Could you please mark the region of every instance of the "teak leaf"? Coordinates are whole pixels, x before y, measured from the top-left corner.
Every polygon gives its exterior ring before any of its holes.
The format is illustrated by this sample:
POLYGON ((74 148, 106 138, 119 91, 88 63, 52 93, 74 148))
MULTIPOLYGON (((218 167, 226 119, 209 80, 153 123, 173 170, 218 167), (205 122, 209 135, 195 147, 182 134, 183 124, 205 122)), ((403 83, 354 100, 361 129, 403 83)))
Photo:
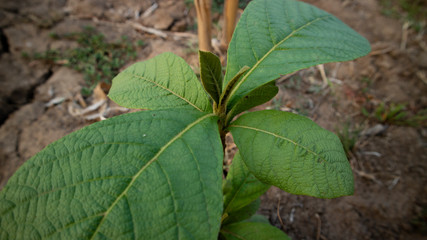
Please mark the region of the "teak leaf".
POLYGON ((201 81, 205 89, 212 98, 218 105, 221 94, 222 90, 222 83, 223 79, 222 74, 222 68, 220 60, 217 56, 209 52, 199 51, 200 71, 201 77, 201 81))
POLYGON ((146 61, 135 63, 120 73, 113 79, 113 83, 108 96, 115 102, 120 105, 128 108, 143 109, 152 109, 150 110, 173 108, 191 108, 199 111, 210 112, 212 108, 208 97, 203 89, 201 84, 189 65, 181 58, 171 53, 164 53, 146 61))
POLYGON ((309 119, 292 113, 272 110, 267 110, 244 114, 230 125, 231 133, 248 168, 257 178, 266 183, 274 185, 290 193, 306 195, 322 198, 331 198, 353 194, 354 188, 352 171, 339 138, 334 134, 322 128, 309 119))
POLYGON ((223 217, 224 221, 223 219, 222 225, 224 226, 225 225, 234 223, 242 221, 251 218, 256 212, 259 209, 261 201, 259 197, 258 199, 257 199, 251 203, 235 211, 229 212, 224 216, 223 217))
POLYGON ((231 185, 231 189, 224 196, 224 213, 228 213, 239 209, 249 204, 258 198, 268 190, 270 186, 259 181, 256 177, 251 174, 243 161, 239 152, 237 152, 233 160, 228 173, 227 178, 227 184, 231 185))
POLYGON ((221 231, 221 235, 227 240, 286 240, 291 240, 287 235, 277 228, 265 223, 255 222, 240 222, 238 223, 232 224, 225 226, 221 231))
POLYGON ((247 222, 256 222, 270 224, 268 219, 264 216, 259 214, 254 214, 252 217, 244 221, 247 222))
POLYGON ((255 89, 245 96, 237 101, 237 102, 229 112, 227 115, 227 120, 226 122, 228 123, 238 114, 247 110, 251 109, 251 108, 262 104, 270 100, 277 94, 279 90, 277 86, 275 85, 275 81, 273 81, 262 85, 262 86, 255 89))
POLYGON ((238 100, 254 89, 277 78, 282 74, 286 74, 315 65, 331 62, 351 60, 365 55, 370 52, 370 46, 368 41, 331 14, 305 3, 292 0, 257 0, 250 3, 245 10, 237 26, 229 46, 227 70, 224 81, 225 86, 243 65, 251 68, 236 85, 231 94, 229 106, 233 106, 238 100))
POLYGON ((170 110, 147 111, 124 115, 100 122, 73 133, 50 145, 23 165, 9 181, 0 195, 0 239, 193 239, 217 239, 222 211, 222 148, 217 125, 217 117, 212 114, 201 113, 195 110, 170 110))

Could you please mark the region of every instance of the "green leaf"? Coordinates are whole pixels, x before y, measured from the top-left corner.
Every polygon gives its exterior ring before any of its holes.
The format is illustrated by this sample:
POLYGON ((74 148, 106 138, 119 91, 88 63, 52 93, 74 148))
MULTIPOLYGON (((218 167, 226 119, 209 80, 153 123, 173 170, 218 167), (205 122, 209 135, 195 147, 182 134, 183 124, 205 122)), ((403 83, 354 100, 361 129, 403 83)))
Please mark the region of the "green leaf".
POLYGON ((223 220, 222 225, 225 225, 242 221, 250 218, 256 213, 260 206, 261 202, 260 198, 257 199, 251 203, 235 211, 230 212, 225 215, 223 220))
POLYGON ((269 101, 271 99, 277 94, 279 90, 274 81, 272 81, 261 86, 252 91, 248 94, 239 100, 233 107, 227 115, 227 123, 229 122, 238 114, 245 111, 269 101))
POLYGON ((210 52, 199 51, 199 56, 201 72, 201 81, 205 89, 212 98, 218 105, 221 94, 222 90, 222 68, 220 60, 216 55, 210 52))
POLYGON ((370 46, 368 41, 338 19, 328 13, 308 4, 292 0, 254 0, 248 5, 239 21, 228 49, 228 64, 224 84, 227 84, 243 65, 251 68, 231 92, 230 102, 229 106, 233 106, 238 100, 254 89, 277 78, 281 75, 286 74, 315 65, 331 62, 352 60, 370 53, 370 46))
POLYGON ((243 66, 236 74, 228 83, 225 87, 225 88, 221 95, 220 100, 219 107, 220 109, 225 111, 229 100, 230 94, 235 87, 239 80, 250 68, 247 66, 243 66))
POLYGON ((219 136, 216 116, 192 110, 170 110, 144 111, 112 118, 92 125, 69 135, 50 145, 24 164, 13 176, 0 194, 0 239, 198 239, 217 239, 222 211, 222 146, 219 136))
POLYGON ((231 224, 224 227, 221 231, 222 236, 227 240, 291 240, 288 236, 280 230, 274 227, 269 224, 256 222, 241 222, 239 223, 231 224))
POLYGON ((211 112, 212 108, 209 99, 196 76, 188 64, 181 58, 171 53, 164 53, 146 61, 136 63, 127 68, 115 77, 108 96, 119 105, 129 108, 144 109, 159 109, 176 108, 197 109, 198 111, 211 112))
POLYGON ((235 211, 249 204, 258 198, 268 190, 270 186, 259 181, 256 177, 251 174, 246 166, 242 160, 240 153, 241 152, 237 152, 234 158, 231 166, 227 176, 227 184, 231 185, 231 189, 224 196, 224 213, 227 213, 235 211))
POLYGON ((351 168, 339 138, 334 134, 322 128, 309 119, 292 113, 271 110, 246 113, 232 123, 229 128, 240 151, 247 167, 257 178, 265 183, 274 185, 289 193, 306 195, 323 198, 332 198, 347 195, 352 195, 354 190, 353 176, 351 168))
POLYGON ((270 224, 268 219, 264 216, 259 214, 256 214, 254 215, 250 218, 245 221, 246 222, 256 222, 270 224))

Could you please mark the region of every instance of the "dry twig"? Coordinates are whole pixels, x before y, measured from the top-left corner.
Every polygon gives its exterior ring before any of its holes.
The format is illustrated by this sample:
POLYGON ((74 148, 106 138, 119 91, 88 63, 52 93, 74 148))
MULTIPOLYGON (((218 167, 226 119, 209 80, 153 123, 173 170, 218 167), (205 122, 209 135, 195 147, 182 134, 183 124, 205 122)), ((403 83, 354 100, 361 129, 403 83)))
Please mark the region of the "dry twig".
POLYGON ((402 39, 400 49, 402 51, 404 51, 406 48, 408 36, 408 32, 410 25, 410 23, 409 22, 405 22, 402 27, 402 39))
POLYGON ((317 66, 317 67, 320 72, 323 82, 322 88, 326 88, 328 85, 328 79, 325 72, 324 65, 322 64, 318 65, 317 66))
POLYGON ((132 26, 134 28, 137 30, 138 30, 152 34, 158 36, 162 38, 167 38, 167 34, 160 30, 148 27, 146 27, 138 23, 134 22, 129 22, 132 26))
POLYGON ((277 207, 277 215, 280 223, 283 230, 285 230, 285 226, 282 219, 280 215, 280 207, 281 199, 280 195, 278 200, 277 207))

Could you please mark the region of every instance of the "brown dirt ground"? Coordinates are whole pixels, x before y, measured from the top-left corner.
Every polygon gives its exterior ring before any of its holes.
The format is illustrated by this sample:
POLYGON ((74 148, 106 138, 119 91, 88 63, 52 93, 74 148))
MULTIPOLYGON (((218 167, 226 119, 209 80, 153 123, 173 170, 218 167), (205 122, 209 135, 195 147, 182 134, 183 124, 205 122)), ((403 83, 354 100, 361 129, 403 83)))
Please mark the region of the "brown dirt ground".
MULTIPOLYGON (((324 86, 318 68, 314 67, 277 80, 280 92, 273 100, 256 109, 271 108, 294 111, 309 117, 325 128, 335 132, 344 129, 357 130, 354 147, 349 159, 354 171, 355 183, 355 195, 331 200, 316 199, 311 197, 291 195, 273 187, 263 196, 260 212, 269 218, 270 222, 287 233, 294 239, 427 239, 427 128, 425 122, 413 127, 377 121, 362 114, 362 107, 372 111, 382 103, 406 104, 408 113, 412 114, 427 108, 427 38, 423 31, 417 32, 410 27, 406 29, 404 20, 384 16, 378 0, 305 0, 335 15, 367 38, 372 43, 372 52, 367 56, 352 62, 325 64, 326 75, 333 83, 324 86)), ((114 41, 124 35, 145 41, 146 45, 138 49, 138 60, 144 60, 162 52, 171 51, 184 58, 197 70, 197 40, 194 30, 194 9, 181 1, 161 0, 155 1, 125 0, 121 1, 105 0, 33 0, 9 1, 1 0, 0 8, 0 187, 4 186, 7 180, 22 163, 50 143, 73 131, 98 120, 100 114, 106 117, 129 111, 118 107, 108 100, 88 114, 82 112, 84 103, 90 105, 106 98, 102 93, 83 100, 79 94, 83 79, 81 74, 60 65, 51 66, 35 61, 25 61, 22 57, 22 52, 40 52, 49 49, 64 49, 72 47, 73 43, 48 38, 50 32, 63 33, 79 31, 83 25, 91 25, 106 36, 108 41, 114 41), (165 38, 143 32, 133 27, 134 23, 159 29, 167 33, 165 38), (149 17, 143 18, 143 14, 153 3, 157 2, 159 6, 149 17), (45 105, 58 98, 62 99, 51 106, 45 105)), ((235 148, 231 142, 227 149, 230 157, 234 154, 235 148)), ((215 20, 221 22, 220 14, 214 14, 215 20)), ((215 37, 220 38, 218 30, 216 26, 214 30, 215 37)), ((216 52, 224 59, 224 52, 216 52)))

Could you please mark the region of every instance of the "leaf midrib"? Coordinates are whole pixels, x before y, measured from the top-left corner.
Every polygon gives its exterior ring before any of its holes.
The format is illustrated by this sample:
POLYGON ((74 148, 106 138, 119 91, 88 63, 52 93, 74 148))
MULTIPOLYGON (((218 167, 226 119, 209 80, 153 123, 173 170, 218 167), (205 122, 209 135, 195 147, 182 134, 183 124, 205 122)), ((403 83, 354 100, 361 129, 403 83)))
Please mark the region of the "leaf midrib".
POLYGON ((142 80, 148 82, 165 90, 171 93, 177 97, 181 99, 189 104, 199 111, 201 112, 205 112, 202 110, 194 104, 189 100, 182 96, 181 96, 175 92, 168 88, 159 84, 156 82, 145 77, 137 75, 132 73, 126 72, 122 72, 122 74, 127 74, 131 76, 142 80))
POLYGON ((211 74, 214 84, 213 84, 215 87, 218 97, 218 99, 221 93, 221 89, 219 85, 219 82, 220 80, 216 78, 215 73, 216 72, 214 72, 212 67, 208 65, 207 67, 208 69, 211 74))
POLYGON ((272 47, 262 58, 258 60, 255 64, 242 79, 242 80, 238 82, 230 94, 230 98, 228 99, 231 99, 240 87, 248 78, 261 63, 279 46, 289 39, 295 34, 300 31, 312 24, 318 21, 328 18, 332 17, 327 15, 325 16, 316 18, 300 27, 298 29, 294 30, 287 36, 272 47))
POLYGON ((162 153, 173 143, 178 139, 181 137, 189 130, 193 127, 207 118, 214 116, 216 115, 212 113, 213 114, 208 114, 203 116, 190 124, 180 132, 161 148, 160 149, 140 170, 134 175, 128 185, 105 212, 103 217, 99 223, 96 229, 90 239, 94 239, 106 219, 108 215, 117 204, 127 193, 134 183, 144 171, 146 169, 154 162, 155 162, 162 153))
POLYGON ((280 135, 274 133, 269 131, 253 127, 240 125, 232 125, 228 126, 231 128, 232 127, 243 128, 260 132, 274 136, 274 137, 282 139, 291 143, 298 147, 302 148, 311 154, 318 158, 322 160, 322 163, 329 164, 329 162, 323 157, 317 153, 302 145, 290 139, 280 135))

